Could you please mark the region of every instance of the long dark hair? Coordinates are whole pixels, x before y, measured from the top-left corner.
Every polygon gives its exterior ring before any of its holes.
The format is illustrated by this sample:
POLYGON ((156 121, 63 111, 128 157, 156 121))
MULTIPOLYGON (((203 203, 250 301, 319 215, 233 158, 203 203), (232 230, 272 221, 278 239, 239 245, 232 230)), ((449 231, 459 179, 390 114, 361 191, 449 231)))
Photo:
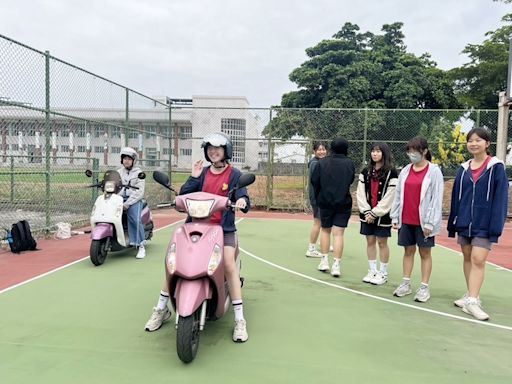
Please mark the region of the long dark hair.
MULTIPOLYGON (((491 142, 491 136, 489 132, 486 128, 481 127, 477 127, 470 130, 467 134, 466 138, 468 143, 470 138, 473 134, 475 134, 482 139, 489 143, 491 142)), ((488 147, 486 150, 487 155, 492 155, 488 147)))
MULTIPOLYGON (((390 148, 387 143, 381 142, 376 142, 371 145, 370 153, 375 149, 379 149, 382 154, 382 166, 380 169, 380 174, 385 174, 393 168, 393 160, 390 148)), ((368 170, 370 174, 375 166, 375 162, 373 160, 370 154, 370 161, 368 164, 368 170)))
POLYGON ((424 150, 427 150, 425 157, 426 160, 430 161, 432 160, 432 156, 428 146, 428 143, 426 139, 420 136, 416 136, 407 143, 406 147, 406 151, 413 150, 418 151, 422 155, 424 150))

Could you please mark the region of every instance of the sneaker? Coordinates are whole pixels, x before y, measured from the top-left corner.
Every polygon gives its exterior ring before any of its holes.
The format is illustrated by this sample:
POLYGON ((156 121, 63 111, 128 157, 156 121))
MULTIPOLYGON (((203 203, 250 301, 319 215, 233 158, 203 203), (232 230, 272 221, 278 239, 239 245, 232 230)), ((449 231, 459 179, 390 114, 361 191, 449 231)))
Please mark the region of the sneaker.
POLYGON ((375 272, 373 272, 370 270, 368 270, 368 273, 363 277, 362 281, 365 283, 370 283, 371 279, 375 276, 375 272))
POLYGON ((329 271, 329 263, 328 258, 327 256, 323 256, 319 264, 318 269, 320 271, 325 272, 329 271))
POLYGON ((335 259, 333 263, 331 271, 331 275, 334 277, 339 277, 340 275, 340 261, 336 259, 335 259))
POLYGON ((243 318, 242 320, 235 320, 235 325, 233 333, 233 341, 236 342, 244 342, 248 340, 248 335, 246 327, 246 322, 243 318))
POLYGON ((393 293, 394 296, 399 297, 403 297, 412 293, 411 287, 409 282, 402 282, 395 290, 393 293))
POLYGON ((308 249, 306 252, 306 257, 316 258, 320 258, 323 256, 315 249, 308 249))
POLYGON ((374 285, 380 285, 384 284, 388 281, 388 277, 387 274, 383 274, 383 273, 379 271, 373 276, 369 282, 374 285))
POLYGON ((468 295, 467 291, 461 298, 454 301, 454 304, 456 307, 463 308, 464 305, 468 296, 468 295))
POLYGON ((481 306, 481 302, 477 299, 471 298, 467 298, 463 307, 462 306, 462 311, 472 316, 476 319, 478 320, 485 321, 489 319, 491 317, 485 312, 484 312, 481 306))
POLYGON ((152 332, 157 330, 162 326, 165 321, 169 320, 171 316, 171 313, 167 306, 165 309, 159 309, 155 307, 154 309, 153 307, 153 312, 150 318, 147 322, 145 326, 145 330, 149 332, 152 332))
POLYGON ((421 302, 423 303, 429 300, 430 298, 430 294, 428 286, 421 285, 416 292, 414 299, 417 302, 421 302))
POLYGON ((137 259, 141 259, 145 258, 146 254, 145 247, 146 246, 140 245, 138 249, 138 251, 136 257, 137 259))

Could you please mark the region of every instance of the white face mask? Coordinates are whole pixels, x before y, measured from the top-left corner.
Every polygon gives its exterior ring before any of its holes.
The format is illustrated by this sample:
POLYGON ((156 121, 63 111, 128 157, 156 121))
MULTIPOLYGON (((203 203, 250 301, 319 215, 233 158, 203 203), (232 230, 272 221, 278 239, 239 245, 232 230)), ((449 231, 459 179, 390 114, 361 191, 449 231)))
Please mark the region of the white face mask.
POLYGON ((416 164, 420 162, 422 160, 423 156, 418 152, 413 152, 411 153, 407 153, 408 158, 409 156, 410 161, 412 164, 416 164))

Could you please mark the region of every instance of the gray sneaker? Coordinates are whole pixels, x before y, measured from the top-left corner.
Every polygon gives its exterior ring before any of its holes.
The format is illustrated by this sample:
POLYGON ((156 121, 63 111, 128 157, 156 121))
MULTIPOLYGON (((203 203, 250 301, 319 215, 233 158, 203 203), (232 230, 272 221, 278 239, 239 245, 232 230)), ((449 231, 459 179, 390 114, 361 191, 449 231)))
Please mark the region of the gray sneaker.
POLYGON ((417 302, 421 302, 423 303, 429 300, 430 298, 430 294, 428 286, 421 285, 416 292, 414 299, 417 302))
POLYGON ((462 308, 464 305, 468 296, 468 295, 467 291, 461 298, 454 301, 454 305, 457 307, 462 308))
POLYGON ((467 298, 465 304, 462 308, 462 311, 472 316, 476 319, 478 320, 485 321, 489 319, 490 317, 487 313, 483 311, 480 301, 477 299, 471 298, 467 298))
POLYGON ((402 282, 399 286, 393 293, 394 296, 399 297, 403 297, 412 293, 411 287, 409 282, 402 282))
POLYGON ((170 319, 171 315, 171 313, 167 306, 166 308, 161 310, 155 307, 150 318, 147 322, 145 326, 145 330, 149 332, 152 332, 157 330, 162 326, 164 322, 170 319))

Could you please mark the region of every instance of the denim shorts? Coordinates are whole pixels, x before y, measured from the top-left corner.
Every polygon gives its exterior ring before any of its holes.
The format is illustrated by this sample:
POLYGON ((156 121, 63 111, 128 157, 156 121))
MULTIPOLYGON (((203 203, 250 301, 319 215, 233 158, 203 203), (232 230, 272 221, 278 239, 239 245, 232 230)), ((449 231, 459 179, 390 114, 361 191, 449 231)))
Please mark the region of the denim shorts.
POLYGON ((425 238, 421 226, 412 225, 406 224, 402 224, 402 225, 398 232, 398 246, 412 246, 416 245, 421 248, 431 248, 435 246, 435 240, 433 236, 425 238))
POLYGON ((457 243, 462 246, 469 245, 476 247, 485 248, 483 249, 491 250, 492 246, 492 244, 488 238, 476 237, 468 237, 460 235, 458 235, 457 239, 457 243))

